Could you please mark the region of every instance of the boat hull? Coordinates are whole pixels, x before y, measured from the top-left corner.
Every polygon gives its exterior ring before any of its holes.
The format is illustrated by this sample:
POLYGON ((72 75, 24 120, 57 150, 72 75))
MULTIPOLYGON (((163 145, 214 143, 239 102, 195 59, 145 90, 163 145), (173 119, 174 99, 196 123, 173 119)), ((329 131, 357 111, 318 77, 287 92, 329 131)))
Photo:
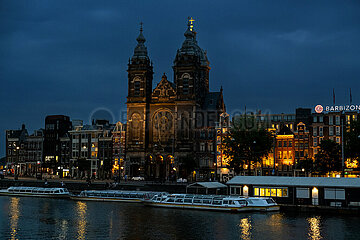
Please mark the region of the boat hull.
POLYGON ((33 197, 50 198, 70 198, 69 194, 41 194, 23 193, 14 193, 0 192, 0 196, 18 197, 33 197))
POLYGON ((139 199, 128 199, 110 198, 104 198, 90 197, 86 197, 72 196, 70 197, 72 200, 79 201, 94 201, 111 202, 121 202, 136 203, 140 203, 143 202, 139 199))
POLYGON ((169 208, 190 209, 201 210, 205 210, 235 212, 241 212, 254 211, 267 212, 278 211, 280 210, 280 206, 276 205, 272 206, 253 206, 233 207, 221 206, 203 205, 183 204, 175 204, 156 202, 144 202, 145 206, 158 207, 169 208))

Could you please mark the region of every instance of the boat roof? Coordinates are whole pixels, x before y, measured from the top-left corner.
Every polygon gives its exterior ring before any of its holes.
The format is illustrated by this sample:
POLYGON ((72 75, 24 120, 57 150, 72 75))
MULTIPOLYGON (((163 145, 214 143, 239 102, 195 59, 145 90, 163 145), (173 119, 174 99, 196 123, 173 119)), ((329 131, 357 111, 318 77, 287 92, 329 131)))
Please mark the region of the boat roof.
POLYGON ((190 184, 186 187, 188 188, 197 187, 211 188, 226 188, 227 186, 219 182, 197 182, 195 183, 190 184))
POLYGON ((298 187, 296 186, 303 187, 333 187, 356 188, 360 188, 360 178, 339 178, 317 177, 286 177, 280 176, 282 177, 274 176, 236 176, 230 180, 225 184, 230 185, 248 185, 271 186, 293 186, 298 187))
POLYGON ((81 192, 85 192, 90 193, 88 192, 97 193, 127 193, 132 194, 141 193, 146 194, 144 193, 159 194, 168 194, 165 192, 147 191, 137 191, 133 190, 135 191, 118 190, 84 190, 81 192))
POLYGON ((230 199, 245 199, 247 198, 242 196, 228 195, 209 195, 191 194, 170 194, 165 197, 185 198, 189 198, 204 199, 214 199, 212 198, 221 199, 225 199, 223 198, 230 199))
POLYGON ((63 189, 63 190, 67 188, 51 188, 35 187, 31 187, 17 186, 19 187, 15 186, 11 186, 13 187, 9 187, 8 190, 14 189, 25 190, 43 190, 54 191, 58 190, 63 189))

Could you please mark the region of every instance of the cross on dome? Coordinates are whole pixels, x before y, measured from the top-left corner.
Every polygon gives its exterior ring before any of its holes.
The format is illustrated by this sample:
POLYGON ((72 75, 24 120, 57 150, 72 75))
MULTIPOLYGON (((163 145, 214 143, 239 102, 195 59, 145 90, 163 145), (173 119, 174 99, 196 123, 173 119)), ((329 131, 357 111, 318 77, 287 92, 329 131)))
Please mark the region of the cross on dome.
POLYGON ((193 22, 195 21, 192 17, 190 18, 189 16, 188 20, 190 24, 189 27, 190 25, 190 31, 193 31, 193 26, 194 28, 193 22))

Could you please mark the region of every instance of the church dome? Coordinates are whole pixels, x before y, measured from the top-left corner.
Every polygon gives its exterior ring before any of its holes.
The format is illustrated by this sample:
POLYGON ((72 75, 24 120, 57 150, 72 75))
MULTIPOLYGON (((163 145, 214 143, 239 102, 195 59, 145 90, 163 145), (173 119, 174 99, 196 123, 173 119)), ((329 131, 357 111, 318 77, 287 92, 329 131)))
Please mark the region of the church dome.
POLYGON ((179 49, 178 49, 174 63, 177 65, 177 63, 184 61, 188 61, 193 58, 193 61, 197 61, 203 66, 208 66, 209 64, 205 51, 199 47, 196 38, 196 33, 188 23, 188 27, 184 34, 185 38, 185 40, 182 45, 183 46, 179 49))

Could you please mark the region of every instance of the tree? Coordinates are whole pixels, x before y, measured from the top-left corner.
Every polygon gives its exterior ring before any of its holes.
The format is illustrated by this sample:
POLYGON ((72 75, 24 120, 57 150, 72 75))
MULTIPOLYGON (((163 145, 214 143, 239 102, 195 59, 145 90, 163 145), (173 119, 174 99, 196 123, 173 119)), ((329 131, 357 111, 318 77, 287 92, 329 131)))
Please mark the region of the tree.
POLYGON ((250 167, 252 163, 260 162, 262 158, 268 155, 271 150, 273 146, 274 141, 273 136, 270 132, 262 128, 260 128, 254 125, 250 128, 246 128, 243 124, 234 124, 227 135, 224 140, 224 152, 227 158, 230 159, 229 166, 234 168, 235 172, 239 173, 244 164, 248 164, 248 173, 250 176, 251 172, 250 167))
POLYGON ((344 137, 345 141, 344 140, 345 146, 345 154, 346 158, 350 158, 353 161, 358 159, 360 155, 360 120, 356 120, 358 121, 352 121, 347 132, 344 133, 344 137))
POLYGON ((339 144, 332 140, 323 140, 320 145, 319 144, 320 148, 318 155, 317 153, 315 157, 315 162, 314 164, 315 168, 320 174, 324 174, 329 172, 332 171, 341 171, 342 167, 341 152, 341 147, 339 144))
POLYGON ((314 170, 314 161, 312 159, 308 158, 307 159, 299 161, 295 166, 295 169, 303 169, 307 172, 311 172, 310 173, 314 170))
POLYGON ((91 169, 91 161, 87 160, 84 158, 79 158, 77 161, 77 166, 79 171, 82 172, 87 172, 88 175, 88 177, 91 169))
POLYGON ((194 169, 198 167, 194 157, 192 153, 191 155, 185 156, 187 157, 182 157, 179 159, 180 163, 180 170, 179 168, 180 176, 183 178, 187 178, 191 173, 194 169))

